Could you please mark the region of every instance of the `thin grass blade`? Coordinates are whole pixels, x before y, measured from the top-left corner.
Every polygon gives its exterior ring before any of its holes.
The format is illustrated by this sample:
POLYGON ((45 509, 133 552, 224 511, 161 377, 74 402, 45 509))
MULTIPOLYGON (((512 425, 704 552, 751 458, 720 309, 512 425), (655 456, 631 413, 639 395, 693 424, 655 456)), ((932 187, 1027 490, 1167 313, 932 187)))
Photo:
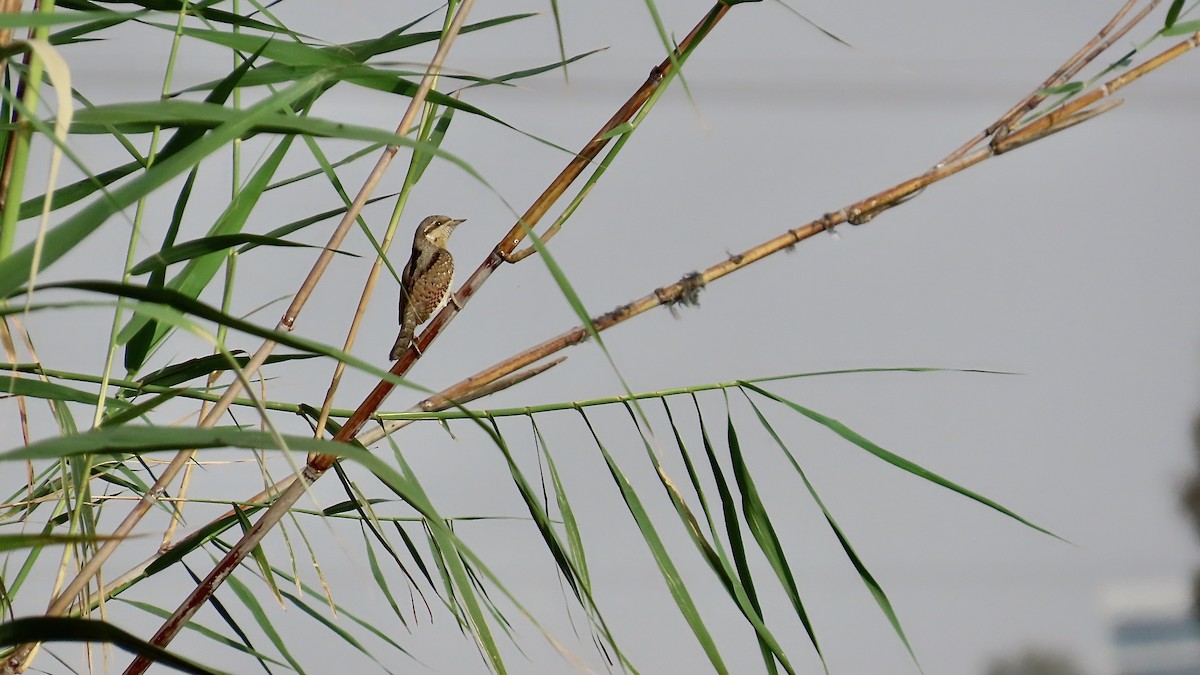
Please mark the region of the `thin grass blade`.
POLYGON ((743 386, 768 398, 784 405, 818 423, 855 445, 896 467, 989 507, 1033 529, 1063 541, 1066 540, 1047 529, 1037 525, 996 502, 986 497, 957 484, 915 463, 885 449, 862 436, 837 420, 826 416, 767 391, 749 382, 742 382, 743 386))

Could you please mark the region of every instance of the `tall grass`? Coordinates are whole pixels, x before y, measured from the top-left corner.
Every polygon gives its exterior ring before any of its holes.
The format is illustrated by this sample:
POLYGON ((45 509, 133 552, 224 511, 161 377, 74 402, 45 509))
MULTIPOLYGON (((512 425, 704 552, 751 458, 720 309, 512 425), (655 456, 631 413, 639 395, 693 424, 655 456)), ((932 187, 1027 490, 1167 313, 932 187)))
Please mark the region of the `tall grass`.
MULTIPOLYGON (((459 37, 495 33, 533 17, 459 0, 422 17, 382 18, 377 34, 339 45, 291 30, 270 8, 246 2, 42 2, 32 13, 6 8, 3 164, 0 184, 0 284, 6 357, 2 507, 0 604, 6 673, 48 662, 39 642, 111 643, 138 654, 125 672, 140 672, 154 660, 204 673, 197 661, 328 670, 313 654, 359 654, 389 671, 420 657, 432 622, 458 627, 459 646, 499 673, 509 671, 534 632, 571 664, 637 670, 619 641, 621 616, 610 616, 588 563, 589 538, 579 507, 630 523, 702 658, 717 672, 739 672, 716 625, 733 615, 769 672, 801 672, 797 655, 824 666, 825 653, 796 572, 798 554, 779 531, 790 515, 761 494, 756 454, 784 460, 797 493, 811 498, 846 559, 907 651, 917 660, 894 604, 821 497, 774 418, 805 419, 886 463, 1048 534, 1031 520, 774 389, 774 381, 819 373, 706 383, 658 392, 618 391, 603 399, 488 409, 487 397, 561 365, 556 353, 588 339, 604 349, 604 331, 657 307, 694 304, 707 285, 843 223, 864 224, 949 176, 1110 110, 1116 90, 1196 46, 1199 27, 1173 2, 1152 27, 1154 3, 1129 3, 1077 54, 975 138, 925 172, 664 284, 606 314, 591 316, 555 257, 553 239, 607 171, 630 170, 617 160, 667 88, 682 85, 687 63, 731 12, 758 12, 754 3, 718 2, 680 39, 647 2, 666 53, 579 150, 563 148, 533 130, 513 129, 559 153, 564 167, 528 207, 474 220, 514 222, 480 263, 460 259, 457 295, 394 366, 355 345, 374 292, 393 300, 398 274, 385 255, 405 257, 410 228, 422 216, 405 208, 435 165, 463 172, 483 190, 493 189, 472 155, 443 149, 464 116, 511 128, 500 116, 472 104, 471 90, 569 74, 570 64, 598 53, 569 54, 559 35, 559 59, 510 72, 460 73, 442 66, 459 37), (506 574, 462 529, 509 527, 499 513, 459 514, 443 505, 444 477, 427 475, 396 438, 457 419, 454 428, 503 458, 505 493, 519 502, 527 557, 553 566, 567 609, 548 620, 506 582, 506 574), (580 323, 552 338, 521 334, 530 347, 435 393, 405 379, 416 360, 446 358, 434 340, 493 275, 540 258, 580 323), (133 58, 162 63, 160 97, 113 101, 104 81, 83 81, 80 66, 104 45, 96 39, 121 40, 133 58), (603 505, 571 489, 558 464, 567 444, 600 462, 613 489, 603 505), (363 87, 394 101, 395 128, 367 127, 333 115, 346 93, 363 87), (72 366, 41 361, 33 320, 93 344, 72 366), (322 294, 332 262, 345 254, 364 256, 361 289, 354 301, 322 294), (327 363, 334 374, 315 390, 270 387, 272 375, 327 363), (337 195, 340 202, 282 223, 277 200, 317 193, 337 195), (403 629, 383 628, 334 590, 350 580, 403 629), (338 476, 341 500, 315 511, 303 497, 327 472, 338 476), (331 542, 366 571, 359 579, 327 579, 331 542), (1135 26, 1147 35, 1138 50, 1106 67, 1092 67, 1135 26), (304 338, 304 325, 346 316, 337 345, 304 338), (579 436, 568 441, 544 432, 540 422, 559 412, 578 417, 579 436), (245 314, 261 297, 254 278, 281 279, 287 305, 276 301, 245 314), (397 386, 422 399, 404 413, 380 407, 397 386), (347 367, 379 381, 372 390, 345 391, 347 367), (719 588, 728 601, 723 611, 696 601, 698 589, 719 588), (379 201, 393 205, 385 221, 364 218, 363 206, 379 201), (166 650, 177 633, 187 628, 189 661, 166 650), (753 449, 742 442, 749 429, 772 440, 753 449), (161 626, 155 636, 135 634, 148 617, 161 626), (333 404, 338 391, 361 404, 351 410, 333 404)), ((125 667, 106 653, 104 668, 125 667)))

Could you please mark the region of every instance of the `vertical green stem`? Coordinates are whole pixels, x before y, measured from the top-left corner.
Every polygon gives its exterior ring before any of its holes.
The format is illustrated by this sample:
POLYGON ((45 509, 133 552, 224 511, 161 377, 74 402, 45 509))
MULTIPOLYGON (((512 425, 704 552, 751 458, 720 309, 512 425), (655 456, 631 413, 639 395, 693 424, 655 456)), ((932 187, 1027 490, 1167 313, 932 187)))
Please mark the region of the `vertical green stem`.
MULTIPOLYGON (((126 299, 120 298, 117 303, 110 332, 110 336, 99 391, 103 394, 107 390, 117 349, 117 338, 127 303, 126 299)), ((178 13, 176 27, 165 70, 160 96, 165 99, 169 93, 176 61, 182 39, 182 30, 190 2, 184 0, 178 13)), ((128 241, 122 281, 128 283, 131 277, 129 270, 135 262, 138 242, 140 238, 140 227, 143 221, 147 201, 144 197, 138 201, 133 222, 133 227, 128 241)), ((155 162, 161 132, 161 128, 155 127, 152 133, 149 151, 147 155, 146 168, 149 169, 155 162)), ((99 426, 105 411, 105 396, 101 395, 97 402, 93 420, 93 426, 99 426)))
MULTIPOLYGON (((0 217, 0 260, 7 258, 13 250, 23 191, 33 129, 31 125, 21 122, 14 139, 13 168, 7 194, 5 196, 5 208, 0 217)), ((24 81, 24 104, 31 113, 35 113, 38 106, 44 65, 36 53, 31 52, 27 77, 24 81)), ((39 5, 39 11, 44 14, 52 14, 55 7, 55 0, 43 0, 39 5)), ((41 26, 34 29, 34 39, 45 40, 49 32, 49 26, 41 26)), ((61 92, 60 96, 69 96, 71 92, 61 92)))

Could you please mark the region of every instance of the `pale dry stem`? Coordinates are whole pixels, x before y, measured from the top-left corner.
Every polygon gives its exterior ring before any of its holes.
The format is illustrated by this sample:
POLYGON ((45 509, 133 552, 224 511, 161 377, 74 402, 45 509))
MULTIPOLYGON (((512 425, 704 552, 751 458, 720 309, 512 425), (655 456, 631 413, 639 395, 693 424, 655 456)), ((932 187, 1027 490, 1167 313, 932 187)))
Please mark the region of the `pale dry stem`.
MULTIPOLYGON (((1053 134, 1108 111, 1120 104, 1119 99, 1088 107, 1200 44, 1200 32, 1063 107, 1038 119, 987 146, 950 162, 940 164, 922 174, 799 227, 788 231, 741 253, 730 256, 702 271, 688 274, 679 280, 591 320, 594 330, 600 332, 660 305, 686 304, 707 284, 822 232, 831 230, 841 223, 864 224, 883 211, 909 200, 930 185, 997 155, 1053 134)), ((570 346, 584 341, 590 334, 587 326, 577 326, 477 373, 450 387, 446 391, 475 390, 570 346)))
POLYGON ((1115 28, 1134 7, 1139 0, 1128 0, 1100 31, 1027 96, 1011 108, 983 131, 965 143, 939 163, 947 163, 957 160, 986 139, 995 135, 1005 135, 1022 115, 1035 109, 1046 97, 1043 91, 1068 81, 1125 35, 1159 4, 1160 0, 1152 0, 1122 27, 1114 32, 1115 28))
MULTIPOLYGON (((233 570, 240 561, 286 513, 312 481, 302 478, 289 485, 267 511, 160 628, 150 642, 164 647, 233 570)), ((281 329, 291 330, 295 320, 332 258, 333 252, 338 247, 398 150, 395 146, 389 146, 382 154, 375 167, 323 251, 280 322, 281 329)), ((397 134, 402 136, 408 133, 443 62, 474 4, 474 0, 463 0, 460 5, 397 129, 397 134)), ((256 368, 264 361, 275 343, 267 341, 247 366, 256 368)), ((142 674, 150 664, 148 659, 137 657, 126 670, 126 675, 142 674)), ((227 406, 237 392, 232 385, 212 412, 217 414, 222 402, 227 406)))
MULTIPOLYGON (((1089 106, 1200 44, 1200 34, 1196 34, 1137 67, 1054 111, 994 141, 992 145, 968 154, 958 151, 958 157, 927 172, 802 226, 788 231, 751 249, 718 262, 702 272, 695 273, 592 320, 595 331, 601 331, 660 305, 681 302, 704 285, 824 231, 828 231, 845 222, 866 223, 877 214, 913 196, 927 186, 1003 152, 1039 139, 1103 112, 1118 102, 1107 102, 1094 108, 1089 106)), ((155 644, 165 645, 174 633, 170 626, 178 627, 191 614, 185 609, 197 607, 287 510, 311 482, 315 480, 329 467, 310 463, 301 479, 286 487, 281 497, 180 609, 155 638, 155 644)), ((587 337, 589 330, 581 326, 546 341, 451 387, 446 391, 479 391, 516 371, 587 337)), ((523 238, 526 226, 532 226, 550 205, 539 200, 540 214, 531 209, 533 223, 523 218, 479 269, 485 270, 477 281, 481 283, 523 238)), ((290 329, 308 294, 328 262, 327 257, 340 241, 336 233, 280 324, 283 328, 290 329)), ((423 348, 450 318, 452 311, 449 306, 422 336, 423 348)), ((355 428, 346 437, 356 432, 382 399, 366 410, 373 397, 369 397, 350 420, 360 417, 355 428)), ((232 386, 208 417, 219 418, 238 390, 232 386)), ((252 373, 265 358, 257 353, 245 370, 252 373)), ((353 207, 342 222, 347 228, 358 213, 353 207)), ((402 359, 392 370, 400 375, 411 359, 402 359)), ((365 185, 354 205, 360 208, 368 189, 365 185)), ((143 501, 148 509, 157 491, 152 490, 143 501)), ((269 351, 273 344, 267 341, 259 351, 269 351)), ((468 297, 478 287, 465 285, 468 297)), ((374 172, 368 183, 372 188, 378 177, 374 172)), ((127 673, 142 672, 132 664, 127 673)), ((1033 98, 1027 97, 1014 110, 1033 98)), ((122 534, 119 527, 115 535, 118 540, 122 534)), ((89 570, 85 568, 79 577, 85 577, 89 570)), ((1105 34, 1103 30, 1090 46, 1105 34)), ((353 427, 349 421, 342 431, 353 427)), ((1001 120, 1012 117, 1011 110, 1001 120)), ((471 1, 464 0, 464 10, 471 1)), ((100 557, 99 552, 88 564, 100 557)), ((1072 65, 1062 70, 1069 73, 1072 65)), ((342 236, 345 228, 338 226, 342 236)), ((1121 11, 1128 12, 1129 4, 1121 11)))

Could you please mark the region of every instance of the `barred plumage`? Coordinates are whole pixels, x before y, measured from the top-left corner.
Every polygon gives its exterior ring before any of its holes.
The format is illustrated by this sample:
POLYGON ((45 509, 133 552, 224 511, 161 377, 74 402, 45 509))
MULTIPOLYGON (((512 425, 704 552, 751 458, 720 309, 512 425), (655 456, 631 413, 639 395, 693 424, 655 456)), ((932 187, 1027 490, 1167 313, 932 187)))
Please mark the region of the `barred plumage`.
POLYGON ((440 215, 426 217, 417 228, 414 237, 412 254, 402 274, 399 304, 400 333, 390 353, 391 360, 398 360, 409 348, 415 335, 416 328, 427 321, 446 304, 449 298, 454 276, 454 265, 452 257, 446 247, 447 241, 454 228, 464 221, 440 215))

